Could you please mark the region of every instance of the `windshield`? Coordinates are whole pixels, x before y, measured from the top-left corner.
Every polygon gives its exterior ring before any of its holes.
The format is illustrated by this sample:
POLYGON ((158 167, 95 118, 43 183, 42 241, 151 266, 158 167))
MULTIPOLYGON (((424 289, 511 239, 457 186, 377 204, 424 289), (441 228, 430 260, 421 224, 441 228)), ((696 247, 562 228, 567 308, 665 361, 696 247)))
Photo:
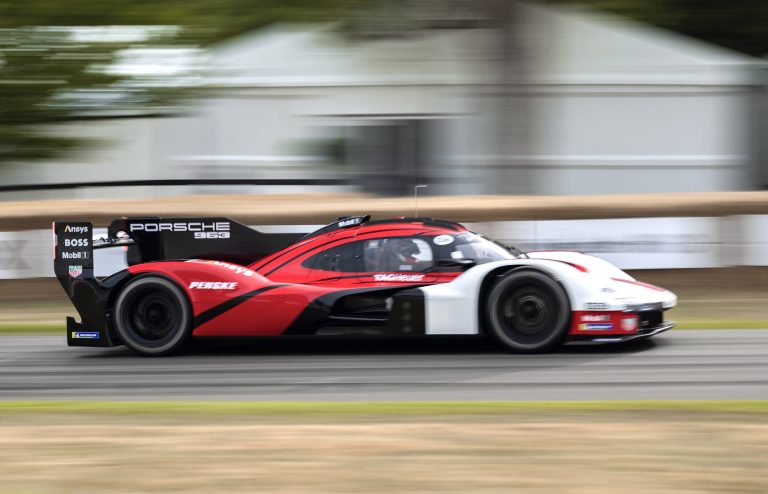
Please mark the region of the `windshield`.
POLYGON ((479 264, 502 260, 514 259, 518 256, 501 245, 491 240, 471 232, 467 232, 454 236, 445 236, 445 240, 441 240, 441 237, 436 237, 435 243, 446 249, 439 253, 441 258, 460 259, 470 259, 479 264), (452 241, 448 242, 448 237, 452 237, 452 241))

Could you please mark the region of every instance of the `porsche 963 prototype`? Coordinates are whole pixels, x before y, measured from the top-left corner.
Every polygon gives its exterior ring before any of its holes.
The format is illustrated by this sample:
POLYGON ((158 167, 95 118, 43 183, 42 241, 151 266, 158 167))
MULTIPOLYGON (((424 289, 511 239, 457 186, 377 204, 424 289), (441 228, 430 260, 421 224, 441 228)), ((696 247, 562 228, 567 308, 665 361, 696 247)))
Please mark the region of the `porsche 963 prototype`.
POLYGON ((294 335, 490 335, 509 350, 526 353, 551 351, 563 344, 579 342, 608 343, 651 337, 675 326, 663 316, 678 301, 671 291, 638 281, 604 260, 580 253, 556 251, 523 252, 478 235, 458 223, 421 218, 402 218, 371 221, 369 216, 349 216, 306 235, 266 234, 226 218, 180 218, 134 217, 111 221, 105 238, 94 240, 91 222, 55 222, 55 273, 81 318, 67 318, 68 345, 106 347, 123 344, 142 355, 160 356, 176 352, 192 339, 294 335), (94 248, 125 247, 128 267, 103 279, 94 276, 94 248))

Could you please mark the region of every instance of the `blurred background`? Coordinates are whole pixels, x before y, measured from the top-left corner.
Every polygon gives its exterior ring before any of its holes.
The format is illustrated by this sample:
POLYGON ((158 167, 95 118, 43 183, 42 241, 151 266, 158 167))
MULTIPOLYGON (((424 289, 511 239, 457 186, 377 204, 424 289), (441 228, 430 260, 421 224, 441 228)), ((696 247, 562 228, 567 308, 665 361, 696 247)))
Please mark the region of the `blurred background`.
MULTIPOLYGON (((416 184, 430 184, 422 195, 582 195, 743 191, 766 189, 768 178, 768 5, 765 1, 627 0, 225 0, 143 1, 30 0, 23 3, 0 1, 0 202, 53 199, 148 199, 203 194, 356 194, 410 196, 416 184)), ((624 268, 712 267, 727 265, 768 265, 768 218, 763 215, 693 218, 681 213, 680 218, 543 222, 536 221, 481 225, 485 232, 528 248, 577 248, 606 257, 624 268)), ((47 232, 21 227, 24 232, 0 232, 0 278, 49 276, 48 250, 47 232)))
MULTIPOLYGON (((585 194, 743 190, 762 188, 768 184, 767 101, 768 8, 764 1, 626 0, 537 1, 481 0, 195 0, 175 1, 108 0, 104 2, 32 0, 23 3, 0 1, 0 177, 4 186, 72 182, 179 179, 344 178, 350 182, 330 189, 388 195, 408 195, 416 183, 430 183, 429 194, 585 194)), ((145 188, 5 192, 2 199, 69 197, 132 197, 222 191, 221 187, 145 188)), ((306 184, 298 187, 226 187, 226 192, 303 192, 317 188, 306 184)))

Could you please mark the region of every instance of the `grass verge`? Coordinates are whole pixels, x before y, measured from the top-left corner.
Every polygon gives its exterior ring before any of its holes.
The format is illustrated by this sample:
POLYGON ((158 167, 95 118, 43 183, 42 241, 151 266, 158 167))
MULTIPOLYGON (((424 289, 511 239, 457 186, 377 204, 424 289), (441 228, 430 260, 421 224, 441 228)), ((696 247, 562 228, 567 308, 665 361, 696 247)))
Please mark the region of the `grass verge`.
POLYGON ((4 324, 0 323, 0 334, 44 335, 59 334, 63 334, 65 326, 63 323, 58 324, 54 323, 6 323, 4 324))
POLYGON ((245 493, 249 492, 335 494, 342 492, 452 494, 557 493, 576 494, 636 494, 657 493, 768 492, 768 401, 655 401, 573 402, 280 403, 145 402, 141 403, 22 401, 0 403, 0 493, 124 494, 128 492, 245 493))

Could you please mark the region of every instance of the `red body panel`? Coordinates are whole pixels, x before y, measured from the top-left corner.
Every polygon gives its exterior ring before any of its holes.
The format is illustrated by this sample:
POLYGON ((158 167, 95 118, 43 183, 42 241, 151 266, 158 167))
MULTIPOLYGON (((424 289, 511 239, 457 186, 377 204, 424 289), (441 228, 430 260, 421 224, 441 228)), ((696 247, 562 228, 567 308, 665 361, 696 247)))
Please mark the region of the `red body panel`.
POLYGON ((274 336, 282 334, 308 306, 313 300, 334 290, 329 288, 311 287, 296 285, 286 285, 265 292, 244 302, 196 328, 192 334, 196 336, 274 336))

